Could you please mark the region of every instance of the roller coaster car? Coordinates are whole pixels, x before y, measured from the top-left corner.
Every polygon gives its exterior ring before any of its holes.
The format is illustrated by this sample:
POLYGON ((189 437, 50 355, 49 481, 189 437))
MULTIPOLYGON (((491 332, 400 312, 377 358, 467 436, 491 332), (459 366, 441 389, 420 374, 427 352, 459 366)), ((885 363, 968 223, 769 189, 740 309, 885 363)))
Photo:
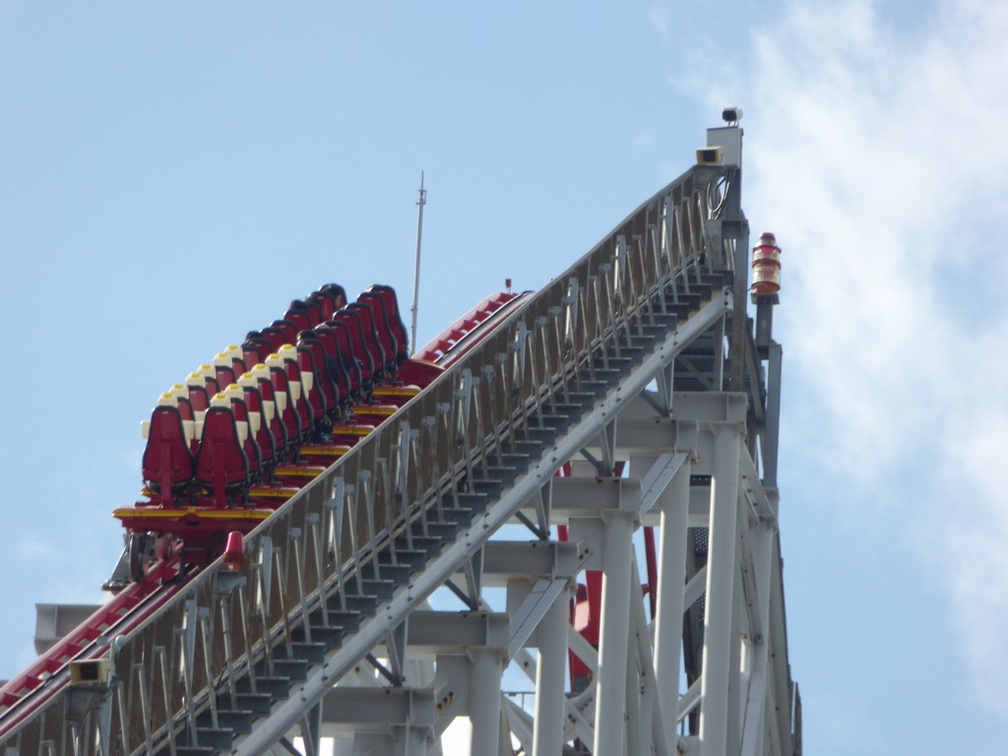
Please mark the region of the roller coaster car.
POLYGON ((407 337, 392 288, 375 284, 349 305, 343 287, 328 283, 302 301, 295 300, 283 318, 248 336, 243 346, 231 345, 160 397, 143 431, 147 440, 142 463, 145 500, 112 512, 127 530, 126 548, 106 588, 114 591, 143 578, 155 563, 177 561, 180 565, 208 563, 223 551, 229 532, 247 533, 421 391, 444 370, 434 363, 409 361, 407 337))

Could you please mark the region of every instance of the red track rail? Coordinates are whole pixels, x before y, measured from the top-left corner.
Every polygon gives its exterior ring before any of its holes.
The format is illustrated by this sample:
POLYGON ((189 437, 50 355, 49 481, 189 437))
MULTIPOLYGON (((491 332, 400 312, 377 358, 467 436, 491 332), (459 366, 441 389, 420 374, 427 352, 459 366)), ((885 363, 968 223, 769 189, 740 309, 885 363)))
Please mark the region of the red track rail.
POLYGON ((426 345, 414 355, 414 359, 436 363, 444 368, 456 361, 482 338, 486 335, 492 322, 498 322, 504 311, 510 311, 509 304, 524 297, 524 295, 507 292, 500 292, 488 297, 426 345))
POLYGON ((114 637, 128 634, 187 584, 199 571, 193 570, 179 576, 177 558, 168 563, 160 562, 151 569, 142 581, 131 584, 98 609, 80 625, 58 642, 29 667, 0 688, 0 707, 3 711, 0 727, 0 739, 37 709, 66 684, 69 678, 68 669, 71 661, 96 658, 105 655, 109 643, 114 637))

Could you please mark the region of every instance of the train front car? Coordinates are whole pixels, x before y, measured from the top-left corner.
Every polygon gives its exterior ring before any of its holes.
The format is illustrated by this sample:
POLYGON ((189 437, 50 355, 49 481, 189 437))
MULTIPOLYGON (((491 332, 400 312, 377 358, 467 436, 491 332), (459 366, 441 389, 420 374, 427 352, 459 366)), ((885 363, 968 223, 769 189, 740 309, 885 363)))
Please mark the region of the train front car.
POLYGON ((114 592, 144 579, 155 565, 177 564, 176 573, 207 563, 223 553, 230 532, 247 533, 437 377, 443 369, 430 361, 411 362, 406 335, 393 288, 375 284, 350 303, 340 285, 326 284, 303 300, 294 300, 284 316, 259 331, 250 331, 242 345, 231 345, 159 397, 150 419, 142 425, 147 442, 142 460, 143 499, 113 512, 126 529, 126 546, 112 576, 103 587, 114 592))

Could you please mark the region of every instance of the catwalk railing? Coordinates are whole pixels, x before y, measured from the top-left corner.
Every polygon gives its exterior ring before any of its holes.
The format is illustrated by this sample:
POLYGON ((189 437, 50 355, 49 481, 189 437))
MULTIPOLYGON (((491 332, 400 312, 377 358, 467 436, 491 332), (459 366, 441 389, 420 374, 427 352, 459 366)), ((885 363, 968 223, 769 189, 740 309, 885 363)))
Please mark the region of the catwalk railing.
MULTIPOLYGON (((84 688, 70 685, 66 669, 48 683, 64 686, 9 732, 0 747, 24 753, 137 753, 174 740, 175 732, 187 726, 195 733, 197 711, 217 725, 218 695, 236 697, 235 676, 246 676, 254 693, 256 676, 271 673, 278 658, 289 657, 295 637, 311 641, 308 613, 320 612, 325 625, 331 606, 382 573, 377 554, 395 538, 410 540, 417 524, 422 532, 437 510, 515 448, 556 401, 619 356, 622 343, 667 302, 688 291, 704 271, 732 268, 732 253, 714 232, 726 168, 697 166, 647 200, 588 253, 539 292, 419 396, 411 401, 246 537, 249 567, 240 575, 215 562, 131 634, 107 640, 111 672, 107 683, 84 688)), ((4 715, 31 705, 31 697, 4 715)))

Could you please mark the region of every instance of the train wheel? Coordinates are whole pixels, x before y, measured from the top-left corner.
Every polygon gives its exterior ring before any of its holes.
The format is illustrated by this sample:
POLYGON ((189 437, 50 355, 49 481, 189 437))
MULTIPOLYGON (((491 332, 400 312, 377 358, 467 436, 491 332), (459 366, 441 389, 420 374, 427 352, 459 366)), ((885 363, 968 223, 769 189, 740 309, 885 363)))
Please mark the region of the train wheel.
POLYGON ((135 582, 139 582, 145 577, 148 558, 148 545, 149 539, 146 533, 131 533, 129 537, 129 559, 130 577, 135 582))

